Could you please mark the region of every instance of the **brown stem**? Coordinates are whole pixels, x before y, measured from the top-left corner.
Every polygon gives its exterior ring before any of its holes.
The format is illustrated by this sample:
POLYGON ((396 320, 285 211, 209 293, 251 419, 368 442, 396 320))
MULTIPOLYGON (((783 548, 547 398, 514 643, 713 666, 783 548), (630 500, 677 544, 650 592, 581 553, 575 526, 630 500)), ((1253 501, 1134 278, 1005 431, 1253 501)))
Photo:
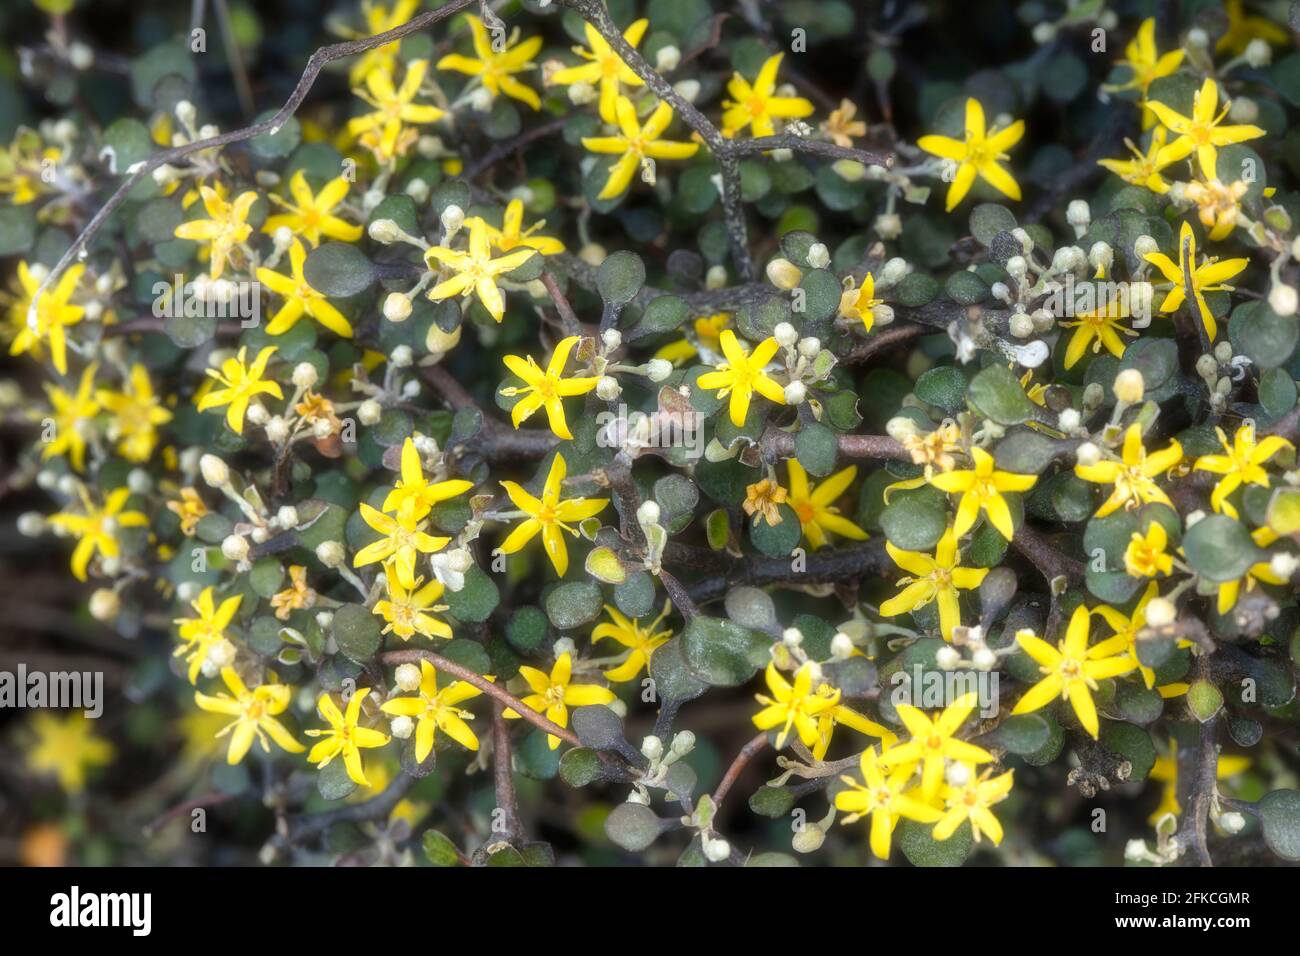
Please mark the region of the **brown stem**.
POLYGON ((417 649, 385 651, 379 657, 380 663, 391 666, 428 660, 437 670, 467 682, 492 697, 530 723, 552 735, 558 737, 575 746, 580 746, 580 740, 573 732, 555 723, 542 714, 529 707, 503 687, 479 674, 432 651, 417 649))
POLYGON ((523 835, 513 777, 511 744, 508 723, 504 716, 505 706, 495 699, 492 703, 494 777, 497 807, 504 813, 504 836, 507 841, 513 842, 523 835))
POLYGON ((425 12, 390 30, 371 36, 319 48, 313 53, 289 98, 274 116, 252 125, 157 152, 135 165, 110 197, 80 232, 50 271, 33 297, 32 307, 40 296, 58 280, 142 179, 164 164, 172 164, 194 153, 237 143, 281 129, 296 112, 325 65, 333 61, 383 46, 448 18, 475 4, 478 0, 450 0, 447 4, 435 10, 425 12))
POLYGON ((749 740, 741 749, 728 768, 713 795, 715 809, 720 808, 727 795, 741 774, 754 756, 768 745, 768 736, 766 732, 761 732, 749 740))

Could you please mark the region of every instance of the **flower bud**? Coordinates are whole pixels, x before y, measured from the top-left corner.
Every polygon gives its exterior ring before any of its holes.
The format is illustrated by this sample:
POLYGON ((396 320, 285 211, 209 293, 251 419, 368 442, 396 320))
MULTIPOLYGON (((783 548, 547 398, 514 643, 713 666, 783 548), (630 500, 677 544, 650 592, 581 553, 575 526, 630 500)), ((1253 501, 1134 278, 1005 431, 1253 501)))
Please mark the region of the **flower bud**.
POLYGON ((1066 408, 1059 413, 1058 420, 1061 429, 1067 433, 1071 433, 1080 427, 1081 421, 1081 417, 1079 412, 1072 408, 1066 408))
POLYGON ((290 433, 289 423, 282 416, 276 415, 268 419, 265 426, 265 430, 268 438, 271 442, 278 445, 284 443, 288 440, 290 433))
POLYGON ((346 556, 345 548, 340 541, 328 540, 319 544, 315 550, 316 557, 322 564, 329 568, 341 566, 346 556))
POLYGON ((1116 376, 1113 386, 1114 395, 1119 401, 1132 404, 1142 401, 1144 394, 1145 382, 1142 374, 1137 368, 1130 368, 1122 371, 1116 376))
POLYGON ((601 338, 602 344, 607 351, 613 351, 619 348, 622 343, 622 336, 620 331, 611 327, 601 333, 601 338))
POLYGON ((1097 445, 1089 441, 1079 445, 1076 450, 1076 460, 1078 465, 1088 467, 1097 464, 1101 458, 1101 451, 1097 445))
POLYGON ((798 287, 802 279, 802 271, 789 260, 779 257, 772 260, 767 264, 765 272, 768 279, 774 286, 786 292, 798 287))
POLYGON ((639 522, 646 525, 657 524, 661 516, 661 510, 659 505, 653 500, 647 500, 640 505, 637 512, 637 517, 639 522))
POLYGON ((945 645, 936 652, 936 663, 941 670, 947 671, 955 669, 961 660, 960 652, 950 645, 945 645))
POLYGON ((26 537, 38 537, 46 530, 47 524, 45 516, 37 512, 32 511, 21 514, 17 522, 17 528, 20 534, 26 537))
POLYGON ((976 670, 983 672, 987 672, 993 670, 997 664, 997 658, 995 653, 991 649, 986 646, 981 646, 973 653, 972 662, 976 670))
POLYGON ((817 823, 806 822, 795 834, 792 840, 792 848, 798 853, 809 853, 817 851, 823 845, 826 835, 825 829, 817 823))
POLYGON ((1134 253, 1140 259, 1145 259, 1145 256, 1158 252, 1159 248, 1157 241, 1150 235, 1143 234, 1138 236, 1134 243, 1134 253))
POLYGON ((457 233, 463 225, 465 220, 464 210, 458 205, 453 203, 447 206, 443 211, 440 217, 440 223, 449 238, 457 233))
POLYGON ((806 255, 809 265, 815 269, 825 269, 830 263, 831 259, 829 250, 825 244, 819 242, 811 245, 808 250, 806 255))
POLYGON ((787 385, 784 390, 784 396, 786 404, 793 406, 801 405, 806 399, 806 386, 800 381, 796 380, 787 385))
POLYGON ((1290 286, 1278 283, 1271 288, 1268 298, 1268 305, 1277 315, 1285 317, 1295 315, 1300 301, 1295 288, 1290 286))
POLYGON ((276 520, 280 527, 284 529, 290 529, 297 526, 299 519, 298 511, 293 505, 284 505, 279 508, 276 516, 276 520))
POLYGON ((121 603, 117 592, 109 588, 97 588, 91 595, 89 601, 89 610, 92 617, 99 621, 110 621, 119 615, 121 603))
POLYGON ((317 382, 319 377, 316 367, 309 362, 300 362, 295 367, 292 374, 292 382, 295 387, 305 389, 313 387, 317 382))
POLYGON ((221 488, 229 482, 229 469, 225 462, 214 454, 204 454, 199 461, 200 471, 204 480, 210 487, 221 488))
POLYGON ((884 241, 891 241, 898 238, 902 231, 902 223, 901 216, 896 213, 882 213, 874 219, 873 227, 878 236, 884 241))
POLYGON ((667 379, 673 372, 673 364, 665 359, 652 359, 644 366, 647 377, 652 383, 660 383, 667 379))
POLYGON ((400 323, 409 318, 412 312, 412 301, 406 294, 399 292, 391 292, 385 299, 383 305, 383 315, 389 322, 400 323))
POLYGON ((1034 334, 1035 330, 1033 319, 1027 314, 1022 312, 1017 312, 1010 317, 1009 324, 1009 330, 1011 335, 1016 338, 1023 339, 1028 338, 1034 334))
POLYGON ((414 721, 409 716, 401 715, 390 717, 389 727, 391 735, 398 739, 408 739, 412 734, 415 728, 414 721))
POLYGON ((371 239, 379 243, 386 245, 399 241, 403 232, 394 220, 385 218, 372 221, 368 227, 368 234, 371 239))
POLYGON ((612 401, 618 398, 621 394, 622 390, 620 385, 616 379, 611 376, 606 375, 601 377, 597 383, 596 390, 597 396, 604 401, 612 401))
POLYGON ((821 351, 821 344, 819 338, 811 336, 800 339, 798 346, 798 351, 800 355, 809 360, 815 359, 821 351))
POLYGON ((664 750, 662 741, 658 736, 650 735, 643 739, 641 747, 641 754, 651 761, 656 761, 662 758, 664 750))
POLYGON ((836 633, 832 639, 830 649, 832 657, 838 660, 845 660, 853 656, 855 646, 851 637, 847 634, 841 631, 836 633))
POLYGON ((887 260, 879 273, 877 286, 891 286, 902 280, 912 270, 907 262, 899 256, 887 260))
POLYGON ((222 541, 221 548, 222 553, 229 561, 242 562, 247 558, 250 548, 248 540, 241 535, 231 534, 222 541))
POLYGON ((1176 608, 1172 601, 1164 597, 1154 597, 1146 606, 1146 621, 1148 626, 1155 628, 1163 628, 1172 625, 1176 619, 1177 613, 1176 608))
POLYGON ((785 348, 793 347, 797 342, 799 338, 797 331, 791 323, 783 321, 777 324, 773 331, 773 336, 780 345, 785 348))
POLYGON ((1089 205, 1085 200, 1076 199, 1069 202, 1066 213, 1067 222, 1077 231, 1081 229, 1086 230, 1091 222, 1091 214, 1089 205))
POLYGON ((403 663, 397 667, 395 674, 395 682, 397 687, 404 692, 414 692, 420 687, 422 675, 420 667, 411 663, 403 663))
MULTIPOLYGON (((1223 813, 1218 817, 1217 822, 1220 828, 1230 835, 1234 835, 1241 832, 1244 829, 1246 821, 1244 816, 1240 813, 1235 811, 1228 811, 1223 813)), ((1254 42, 1263 42, 1261 41, 1251 41, 1254 42)))
POLYGON ((782 633, 782 640, 785 645, 792 648, 800 646, 803 642, 804 636, 800 630, 793 627, 785 629, 782 633))
POLYGON ((357 409, 357 417, 361 424, 368 426, 372 426, 378 423, 382 415, 383 408, 378 401, 374 399, 367 399, 360 404, 357 409))
POLYGON ((657 71, 662 73, 674 71, 680 63, 682 54, 679 48, 673 45, 666 45, 657 51, 655 59, 655 66, 657 71))
POLYGON ((708 838, 703 841, 702 848, 705 856, 711 862, 721 862, 726 860, 730 857, 731 849, 729 842, 722 838, 708 838))

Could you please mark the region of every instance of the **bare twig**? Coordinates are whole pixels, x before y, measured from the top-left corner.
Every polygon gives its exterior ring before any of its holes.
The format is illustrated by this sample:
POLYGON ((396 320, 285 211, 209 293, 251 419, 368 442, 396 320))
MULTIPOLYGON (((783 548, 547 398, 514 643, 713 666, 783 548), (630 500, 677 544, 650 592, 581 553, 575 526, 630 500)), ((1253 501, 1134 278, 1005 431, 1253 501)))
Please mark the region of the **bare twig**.
POLYGON ((390 666, 427 660, 438 670, 471 684, 512 710, 523 719, 552 735, 558 737, 575 746, 580 746, 580 740, 573 732, 555 723, 542 714, 530 708, 503 687, 477 673, 434 652, 420 649, 386 651, 379 656, 380 663, 390 666))
POLYGON ((310 58, 297 84, 286 102, 273 117, 245 127, 157 152, 131 167, 126 177, 105 203, 92 217, 49 272, 31 300, 31 315, 35 315, 36 303, 76 259, 83 257, 88 244, 142 179, 164 164, 172 164, 194 153, 249 140, 259 135, 278 132, 299 108, 324 66, 333 61, 383 46, 448 18, 475 4, 478 0, 450 0, 445 6, 418 15, 389 31, 320 48, 310 58))
POLYGON ((731 789, 746 767, 756 754, 765 748, 768 743, 768 736, 766 732, 761 732, 749 740, 741 749, 733 760, 713 794, 713 800, 716 808, 720 807, 731 789))
POLYGON ((497 808, 503 812, 504 838, 511 843, 523 836, 513 776, 511 744, 508 723, 504 716, 505 707, 500 701, 494 700, 492 706, 494 778, 497 808))

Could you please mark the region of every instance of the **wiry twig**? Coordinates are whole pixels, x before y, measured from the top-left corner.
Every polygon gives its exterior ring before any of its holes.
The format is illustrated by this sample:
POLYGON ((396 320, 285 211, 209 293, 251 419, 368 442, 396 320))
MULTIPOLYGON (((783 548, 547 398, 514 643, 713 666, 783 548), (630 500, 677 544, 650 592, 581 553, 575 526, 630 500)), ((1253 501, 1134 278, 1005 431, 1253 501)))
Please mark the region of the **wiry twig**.
POLYGON ((610 16, 603 0, 563 0, 564 5, 582 15, 652 92, 669 104, 688 127, 698 134, 718 162, 723 185, 721 197, 734 264, 742 281, 751 282, 756 274, 749 249, 747 228, 741 196, 739 160, 743 156, 776 149, 784 149, 840 159, 853 159, 869 165, 892 165, 892 154, 853 149, 789 134, 746 140, 726 138, 715 124, 691 102, 686 99, 626 41, 610 16))
POLYGON ((128 175, 72 242, 34 293, 28 321, 34 320, 37 302, 76 259, 82 257, 90 241, 143 178, 161 166, 176 162, 194 153, 245 141, 260 135, 278 132, 296 112, 325 65, 333 61, 383 46, 448 18, 475 4, 478 0, 451 0, 443 7, 417 15, 407 22, 383 33, 319 48, 310 58, 297 84, 286 102, 272 117, 252 125, 157 152, 129 168, 128 175))
POLYGON ((575 746, 580 746, 580 740, 573 732, 555 723, 542 714, 529 707, 503 687, 472 670, 454 662, 434 652, 420 649, 386 651, 378 657, 381 663, 390 667, 406 663, 416 664, 421 660, 427 660, 438 670, 468 683, 497 700, 525 720, 552 735, 558 737, 575 746))

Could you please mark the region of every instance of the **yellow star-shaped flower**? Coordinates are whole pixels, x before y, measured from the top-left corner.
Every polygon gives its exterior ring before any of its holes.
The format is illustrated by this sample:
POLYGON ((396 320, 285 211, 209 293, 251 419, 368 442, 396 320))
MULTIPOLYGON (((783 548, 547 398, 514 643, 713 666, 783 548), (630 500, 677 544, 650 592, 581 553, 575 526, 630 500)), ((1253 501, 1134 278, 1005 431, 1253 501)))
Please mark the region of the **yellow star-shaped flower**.
POLYGON ((1018 120, 999 131, 986 131, 985 116, 982 105, 975 98, 968 98, 966 104, 964 141, 940 135, 925 135, 917 141, 918 148, 958 164, 946 199, 946 211, 952 211, 968 193, 977 175, 1009 198, 1018 201, 1021 197, 1019 185, 1010 173, 997 162, 1008 157, 1005 153, 1023 137, 1025 127, 1023 120, 1018 120))

